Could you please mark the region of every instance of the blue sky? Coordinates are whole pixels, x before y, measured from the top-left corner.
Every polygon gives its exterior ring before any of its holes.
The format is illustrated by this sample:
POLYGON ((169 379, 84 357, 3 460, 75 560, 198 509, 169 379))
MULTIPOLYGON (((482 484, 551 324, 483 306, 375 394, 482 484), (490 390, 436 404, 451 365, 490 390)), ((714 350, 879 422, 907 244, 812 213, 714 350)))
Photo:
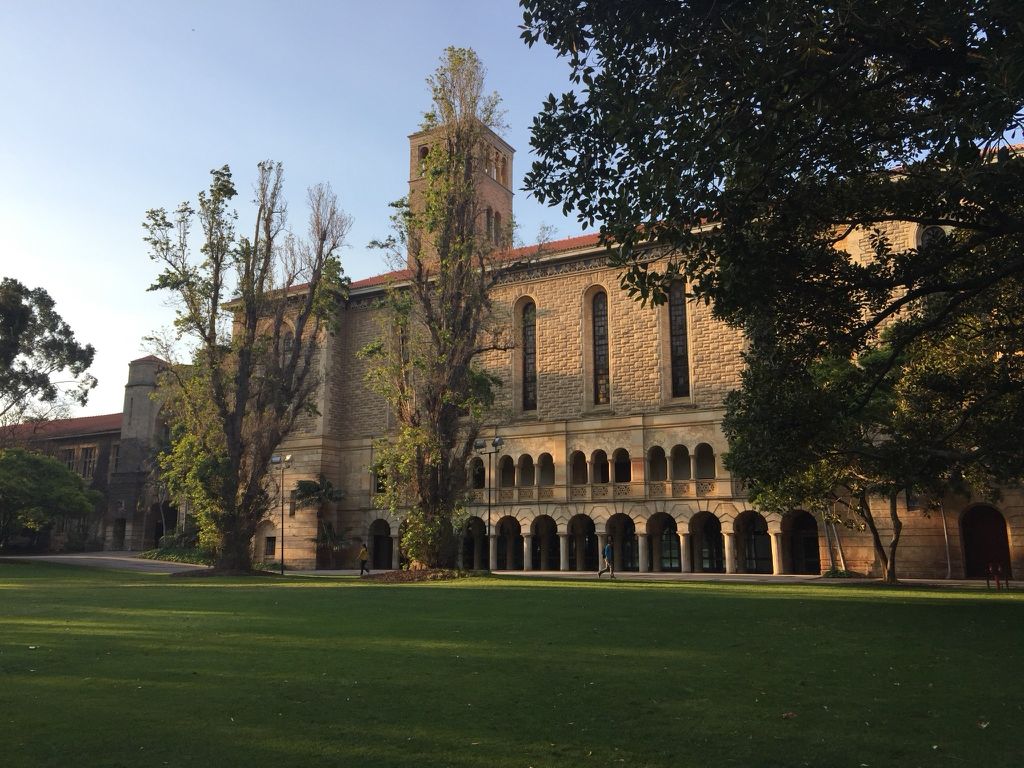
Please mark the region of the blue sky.
POLYGON ((267 157, 284 162, 292 225, 301 230, 306 187, 328 181, 355 222, 343 258, 346 273, 356 280, 384 270, 380 254, 366 249, 369 240, 388 234, 388 203, 406 193, 408 137, 430 103, 425 81, 446 45, 475 47, 488 69, 488 86, 503 95, 509 128, 504 137, 518 150, 514 165, 515 209, 520 238, 530 243, 541 224, 554 226, 557 238, 579 234, 579 226, 556 210, 541 206, 519 188, 529 164, 528 127, 546 94, 567 89, 567 66, 544 47, 527 48, 519 38, 520 11, 514 0, 381 0, 377 2, 39 2, 7 3, 0 11, 0 231, 0 274, 48 289, 79 338, 98 348, 93 372, 101 382, 81 416, 121 410, 128 360, 145 355, 141 337, 169 323, 171 314, 157 294, 145 292, 157 271, 146 255, 140 224, 148 207, 173 207, 205 187, 210 169, 229 163, 235 174, 241 215, 249 198, 256 162, 267 157))

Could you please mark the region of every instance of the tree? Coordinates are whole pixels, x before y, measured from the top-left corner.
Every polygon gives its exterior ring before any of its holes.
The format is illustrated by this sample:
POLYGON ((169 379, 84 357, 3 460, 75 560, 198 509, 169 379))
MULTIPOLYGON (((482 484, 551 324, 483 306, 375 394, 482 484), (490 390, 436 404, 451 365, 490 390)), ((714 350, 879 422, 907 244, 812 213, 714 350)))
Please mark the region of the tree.
MULTIPOLYGON (((1010 319, 1021 316, 1024 267, 1024 161, 1007 142, 1021 129, 1024 100, 1024 35, 1014 3, 897 2, 820 4, 808 2, 718 3, 525 0, 524 38, 531 45, 543 39, 569 60, 575 90, 547 100, 532 129, 537 157, 526 183, 540 199, 576 211, 584 225, 600 224, 612 261, 623 268, 622 286, 643 301, 663 302, 668 283, 683 278, 694 296, 713 303, 716 315, 744 331, 750 342, 742 391, 728 401, 732 467, 768 500, 768 488, 791 498, 851 479, 888 496, 908 481, 935 488, 958 477, 973 478, 982 493, 993 478, 1009 478, 1022 465, 1022 448, 985 431, 994 416, 1017 413, 1013 388, 996 387, 973 405, 976 384, 956 362, 958 343, 976 345, 973 371, 992 384, 1002 375, 988 352, 1013 360, 1024 351, 1011 333, 982 343, 970 331, 987 312, 1010 319), (914 407, 936 418, 957 413, 956 421, 930 435, 922 433, 914 407), (895 447, 915 448, 915 434, 928 448, 905 456, 895 447), (943 369, 965 374, 943 379, 943 369)), ((890 548, 894 579, 899 517, 890 504, 896 536, 890 548)))
POLYGON ((55 302, 43 288, 30 289, 15 279, 4 277, 0 283, 0 425, 9 426, 33 419, 44 418, 63 413, 72 402, 83 406, 97 382, 87 371, 94 359, 95 351, 91 345, 82 345, 76 340, 74 332, 55 310, 55 302))
POLYGON ((80 476, 53 458, 18 448, 0 449, 0 551, 8 546, 12 537, 21 533, 25 529, 36 533, 46 530, 61 520, 75 532, 91 525, 102 496, 99 492, 88 489, 80 476))
POLYGON ((325 514, 332 505, 342 500, 345 495, 343 490, 336 488, 321 472, 316 480, 298 480, 293 501, 300 507, 315 508, 317 517, 317 535, 313 540, 317 548, 318 567, 335 568, 342 548, 347 544, 347 538, 335 528, 334 521, 325 518, 325 514))
POLYGON ((397 259, 408 257, 408 281, 391 289, 383 304, 382 338, 361 352, 370 362, 368 382, 371 389, 384 397, 396 422, 396 431, 378 446, 375 471, 384 478, 385 492, 377 496, 378 504, 406 513, 402 547, 413 561, 431 566, 450 564, 454 554, 453 530, 466 494, 466 465, 496 381, 479 366, 480 355, 503 344, 490 325, 491 307, 489 293, 502 271, 495 262, 496 240, 508 242, 504 232, 496 239, 484 226, 485 211, 477 196, 477 182, 484 166, 488 132, 501 128, 502 116, 498 94, 484 94, 484 67, 472 49, 447 48, 435 73, 428 80, 434 104, 422 123, 431 143, 423 161, 424 190, 415 199, 396 202, 395 234, 380 244, 397 259))
POLYGON ((308 190, 308 234, 305 240, 287 230, 287 207, 282 195, 283 166, 268 161, 259 163, 252 236, 236 236, 236 214, 229 207, 236 193, 228 166, 213 171, 209 190, 199 194, 197 209, 185 202, 170 215, 162 208, 148 211, 144 225, 151 258, 163 268, 151 290, 168 291, 176 305, 175 338, 192 343, 192 364, 170 366, 165 395, 172 434, 172 448, 160 460, 168 486, 178 499, 185 498, 205 528, 203 544, 213 544, 221 571, 250 571, 254 530, 273 503, 267 489, 267 470, 272 454, 304 415, 314 412, 318 385, 318 351, 325 336, 335 328, 339 297, 345 285, 338 256, 351 222, 339 208, 331 188, 321 184, 308 190), (191 252, 191 228, 197 220, 202 231, 198 257, 191 252))

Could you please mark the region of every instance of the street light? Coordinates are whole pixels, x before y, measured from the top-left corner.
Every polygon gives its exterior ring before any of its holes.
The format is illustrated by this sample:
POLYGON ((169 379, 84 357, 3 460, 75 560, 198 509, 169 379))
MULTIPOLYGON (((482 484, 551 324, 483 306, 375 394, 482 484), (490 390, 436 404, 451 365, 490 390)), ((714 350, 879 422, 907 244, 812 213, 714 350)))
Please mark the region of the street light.
POLYGON ((500 436, 495 436, 491 442, 491 451, 484 450, 487 444, 485 439, 479 438, 474 441, 474 448, 479 454, 488 456, 487 497, 487 528, 488 550, 488 570, 493 570, 497 563, 490 563, 491 512, 491 489, 493 484, 492 461, 492 457, 496 454, 500 452, 504 442, 500 436))
POLYGON ((283 456, 279 454, 273 454, 270 460, 271 465, 280 465, 280 493, 281 497, 280 508, 281 521, 280 530, 280 574, 284 576, 284 534, 285 512, 284 489, 284 469, 291 466, 292 455, 288 454, 283 456))

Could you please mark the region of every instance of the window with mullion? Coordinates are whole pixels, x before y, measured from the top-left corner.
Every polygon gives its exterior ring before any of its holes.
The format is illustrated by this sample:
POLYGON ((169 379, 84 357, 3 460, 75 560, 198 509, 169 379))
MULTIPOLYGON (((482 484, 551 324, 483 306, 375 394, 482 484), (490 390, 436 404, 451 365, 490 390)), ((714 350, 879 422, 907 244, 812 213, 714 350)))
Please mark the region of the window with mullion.
POLYGON ((603 291, 594 295, 592 302, 594 394, 594 405, 606 404, 610 403, 609 348, 609 337, 607 296, 603 291))
POLYGON ((536 306, 531 302, 523 307, 522 320, 522 407, 524 411, 537 410, 537 379, 536 356, 536 306))
POLYGON ((674 281, 671 286, 669 292, 669 317, 672 397, 684 397, 690 395, 689 376, 685 286, 682 281, 674 281))

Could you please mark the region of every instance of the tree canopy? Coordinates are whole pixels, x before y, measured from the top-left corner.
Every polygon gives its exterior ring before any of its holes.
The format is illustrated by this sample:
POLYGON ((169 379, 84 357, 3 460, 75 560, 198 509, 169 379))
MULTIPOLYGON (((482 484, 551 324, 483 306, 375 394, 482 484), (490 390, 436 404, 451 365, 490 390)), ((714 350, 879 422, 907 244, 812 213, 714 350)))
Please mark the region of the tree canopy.
POLYGON ((151 289, 169 292, 177 308, 174 337, 158 351, 171 360, 175 340, 188 342, 192 357, 188 365, 171 365, 163 381, 163 396, 172 434, 172 447, 160 460, 167 487, 180 500, 186 498, 204 529, 201 539, 216 550, 221 570, 250 570, 252 536, 272 503, 266 479, 270 458, 302 417, 316 412, 319 351, 326 335, 333 331, 345 284, 338 256, 351 223, 327 185, 313 186, 308 193, 308 234, 303 238, 288 230, 281 164, 267 161, 259 164, 252 235, 239 237, 235 229, 236 214, 230 207, 236 192, 229 167, 212 170, 209 191, 199 193, 197 208, 184 202, 171 215, 164 209, 148 210, 144 226, 151 257, 162 269, 151 289), (191 229, 198 220, 201 236, 197 254, 192 249, 191 229))
POLYGON ((26 529, 33 532, 42 531, 63 520, 73 532, 82 532, 89 528, 102 495, 98 492, 87 488, 82 477, 54 458, 19 448, 0 449, 0 549, 4 549, 15 535, 26 529))
POLYGON ((29 418, 47 416, 73 403, 84 405, 97 382, 87 371, 94 359, 95 351, 91 345, 79 343, 70 327, 55 310, 55 302, 43 287, 31 289, 14 279, 4 277, 0 283, 0 424, 13 424, 29 418))
POLYGON ((844 499, 872 531, 887 576, 893 577, 900 522, 894 501, 899 489, 989 492, 1024 473, 1024 450, 1007 437, 1020 417, 1024 255, 1024 161, 1015 145, 1024 112, 1024 32, 1017 5, 1006 0, 839 3, 769 0, 760 3, 651 0, 644 2, 524 0, 524 38, 531 45, 543 40, 569 61, 573 90, 549 98, 532 126, 536 160, 526 182, 539 199, 577 213, 584 225, 600 226, 613 263, 622 267, 622 286, 643 301, 663 302, 668 284, 676 279, 749 338, 742 390, 728 399, 729 467, 750 484, 755 502, 782 507, 811 499, 844 499), (888 564, 868 509, 855 501, 873 494, 889 497, 893 531, 888 564))

